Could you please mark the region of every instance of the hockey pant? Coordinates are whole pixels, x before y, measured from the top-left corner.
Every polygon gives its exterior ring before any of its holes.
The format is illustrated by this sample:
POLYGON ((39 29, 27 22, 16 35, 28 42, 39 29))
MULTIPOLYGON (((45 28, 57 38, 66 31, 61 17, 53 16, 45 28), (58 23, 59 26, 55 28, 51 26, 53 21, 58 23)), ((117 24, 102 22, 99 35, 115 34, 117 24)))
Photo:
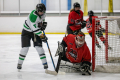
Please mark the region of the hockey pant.
POLYGON ((39 36, 33 34, 33 32, 29 32, 23 29, 21 37, 22 44, 22 48, 20 52, 19 57, 18 64, 23 64, 23 62, 28 52, 30 45, 31 38, 34 44, 34 48, 35 47, 39 55, 41 60, 42 60, 42 64, 45 65, 43 64, 47 64, 47 62, 44 50, 42 47, 42 42, 39 36), (36 41, 33 40, 36 39, 36 41))

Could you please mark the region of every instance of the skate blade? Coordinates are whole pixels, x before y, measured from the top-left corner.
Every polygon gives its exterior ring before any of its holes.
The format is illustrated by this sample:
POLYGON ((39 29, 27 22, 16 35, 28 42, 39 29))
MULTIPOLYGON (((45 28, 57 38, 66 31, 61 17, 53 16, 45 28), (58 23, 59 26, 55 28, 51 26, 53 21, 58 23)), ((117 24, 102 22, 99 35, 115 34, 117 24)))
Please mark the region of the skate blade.
POLYGON ((18 71, 19 73, 21 69, 18 69, 18 71))

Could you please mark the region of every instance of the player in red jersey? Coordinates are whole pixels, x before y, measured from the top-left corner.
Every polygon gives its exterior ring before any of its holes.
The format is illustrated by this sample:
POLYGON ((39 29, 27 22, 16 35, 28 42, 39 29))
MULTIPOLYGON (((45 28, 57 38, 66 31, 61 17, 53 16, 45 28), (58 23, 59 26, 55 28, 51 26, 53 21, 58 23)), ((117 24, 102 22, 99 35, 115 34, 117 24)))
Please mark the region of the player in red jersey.
POLYGON ((71 9, 69 14, 68 19, 67 32, 69 34, 77 34, 80 30, 81 32, 81 28, 84 28, 86 24, 86 21, 83 20, 83 13, 81 9, 80 11, 81 8, 79 3, 78 2, 74 3, 73 7, 75 8, 71 9))
MULTIPOLYGON (((87 22, 86 25, 87 30, 90 36, 92 37, 92 22, 93 18, 98 18, 98 16, 94 16, 94 12, 92 10, 88 12, 89 18, 85 21, 87 22)), ((97 24, 96 31, 97 32, 95 32, 99 39, 105 44, 105 38, 103 36, 103 32, 105 32, 105 29, 101 27, 99 19, 97 22, 96 20, 96 26, 97 24)), ((102 47, 100 46, 98 41, 96 37, 96 45, 99 49, 100 48, 102 47)), ((112 49, 111 46, 110 48, 108 44, 108 49, 112 49)))
POLYGON ((81 74, 86 74, 86 73, 90 74, 91 58, 91 54, 89 49, 85 41, 85 34, 82 32, 80 32, 76 35, 70 34, 63 38, 62 42, 60 43, 62 44, 59 44, 56 54, 57 57, 57 55, 61 56, 59 55, 63 56, 61 57, 62 61, 60 67, 60 68, 63 67, 61 68, 66 68, 66 69, 62 69, 66 72, 66 70, 69 72, 74 71, 80 71, 83 73, 81 74), (72 69, 68 71, 67 69, 71 67, 71 68, 72 69), (77 66, 74 65, 78 64, 77 65, 77 66), (69 66, 67 68, 66 66, 67 66, 69 66))

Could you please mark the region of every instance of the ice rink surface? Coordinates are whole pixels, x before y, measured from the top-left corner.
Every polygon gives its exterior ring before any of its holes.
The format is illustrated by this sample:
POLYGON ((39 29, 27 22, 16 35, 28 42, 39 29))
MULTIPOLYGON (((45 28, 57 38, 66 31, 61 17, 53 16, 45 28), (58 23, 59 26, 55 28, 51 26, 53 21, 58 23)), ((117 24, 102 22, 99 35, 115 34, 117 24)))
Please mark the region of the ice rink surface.
MULTIPOLYGON (((40 59, 37 52, 33 46, 32 41, 31 43, 31 47, 30 47, 26 58, 23 64, 22 68, 23 69, 19 72, 18 73, 17 66, 19 55, 21 48, 21 35, 19 34, 17 35, 0 35, 0 80, 120 80, 120 73, 107 73, 93 72, 91 76, 84 76, 79 73, 67 73, 64 75, 60 75, 60 74, 56 76, 52 75, 46 74, 40 59)), ((61 41, 64 36, 64 34, 60 35, 56 34, 47 34, 48 39, 48 43, 54 60, 56 66, 58 57, 54 57, 55 53, 57 49, 57 41, 61 41)), ((48 63, 49 67, 48 69, 50 70, 54 70, 48 49, 46 43, 43 43, 43 48, 44 48, 48 63)), ((92 40, 89 35, 88 36, 87 34, 85 39, 90 50, 92 53, 92 40)))

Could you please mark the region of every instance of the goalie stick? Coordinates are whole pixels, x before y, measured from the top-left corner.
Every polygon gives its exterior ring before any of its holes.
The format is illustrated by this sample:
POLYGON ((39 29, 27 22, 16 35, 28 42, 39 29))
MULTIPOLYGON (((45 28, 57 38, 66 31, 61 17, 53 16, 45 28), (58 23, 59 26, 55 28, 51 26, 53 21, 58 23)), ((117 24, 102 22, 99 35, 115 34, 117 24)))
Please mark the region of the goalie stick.
MULTIPOLYGON (((46 69, 45 73, 55 75, 57 75, 58 73, 61 60, 61 54, 60 54, 58 59, 57 66, 56 65, 55 71, 48 70, 46 69)), ((64 74, 66 73, 64 72, 59 72, 59 74, 64 74)), ((61 42, 58 42, 58 47, 60 43, 61 42)))

